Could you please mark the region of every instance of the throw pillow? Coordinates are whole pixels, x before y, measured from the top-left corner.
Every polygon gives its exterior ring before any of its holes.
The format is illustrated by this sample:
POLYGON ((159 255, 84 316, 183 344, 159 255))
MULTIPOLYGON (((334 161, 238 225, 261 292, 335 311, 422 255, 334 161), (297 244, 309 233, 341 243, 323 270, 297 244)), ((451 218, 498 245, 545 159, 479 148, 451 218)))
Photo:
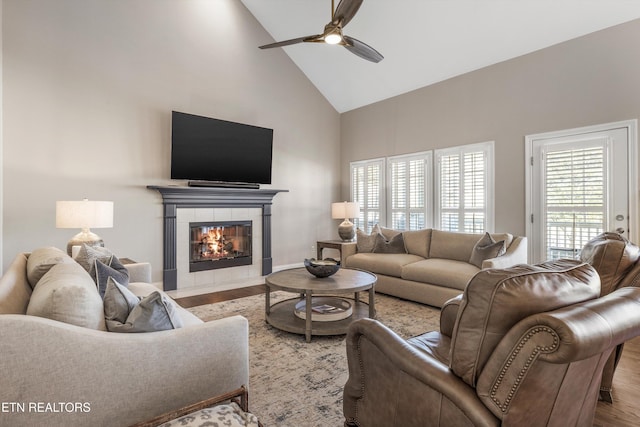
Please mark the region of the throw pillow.
POLYGON ((65 263, 54 265, 39 281, 32 294, 28 304, 26 314, 36 316, 43 317, 74 325, 97 330, 106 330, 103 309, 103 303, 96 289, 95 284, 91 278, 83 268, 75 263, 65 263))
POLYGON ((373 228, 371 234, 367 234, 363 231, 358 228, 356 231, 357 240, 356 241, 357 253, 368 253, 373 252, 374 247, 376 240, 376 236, 380 234, 378 225, 376 224, 373 228))
POLYGON ((127 286, 129 282, 129 272, 115 255, 111 257, 109 265, 98 259, 95 260, 94 272, 95 274, 94 279, 98 288, 99 294, 103 299, 106 289, 108 277, 112 277, 115 281, 124 286, 127 286))
POLYGON ((108 277, 104 300, 104 310, 107 328, 110 332, 126 332, 130 333, 159 331, 179 328, 183 326, 173 302, 158 291, 153 292, 141 300, 125 287, 117 283, 112 277, 108 277))
POLYGON ((44 247, 36 249, 28 256, 26 269, 28 281, 32 288, 34 288, 38 282, 54 265, 66 263, 66 264, 70 264, 74 263, 72 258, 60 249, 53 247, 44 247))
POLYGON ((402 231, 384 227, 377 225, 375 226, 378 227, 378 231, 382 234, 385 239, 385 240, 389 241, 398 234, 402 233, 402 231))
POLYGON ((113 255, 111 251, 103 247, 94 247, 83 244, 78 253, 75 259, 92 277, 95 277, 95 260, 98 259, 109 266, 112 255, 113 255))
POLYGON ((193 412, 162 424, 163 427, 186 427, 209 426, 244 427, 257 427, 260 425, 257 417, 253 414, 249 412, 244 412, 235 402, 231 402, 217 405, 193 412))
POLYGON ((494 258, 504 254, 506 250, 505 247, 505 241, 502 240, 496 243, 488 232, 475 244, 469 262, 479 268, 482 268, 482 264, 484 260, 494 258))
POLYGON ((389 240, 387 241, 382 234, 378 234, 376 237, 373 253, 407 253, 405 248, 404 241, 402 233, 398 233, 389 240))

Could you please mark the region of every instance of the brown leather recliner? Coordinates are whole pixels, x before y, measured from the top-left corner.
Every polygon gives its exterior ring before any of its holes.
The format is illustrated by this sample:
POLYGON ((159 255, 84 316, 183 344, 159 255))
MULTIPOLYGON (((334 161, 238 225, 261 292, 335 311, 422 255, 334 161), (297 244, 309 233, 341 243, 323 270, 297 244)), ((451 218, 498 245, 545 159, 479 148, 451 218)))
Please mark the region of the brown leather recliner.
MULTIPOLYGON (((601 296, 606 295, 621 287, 628 286, 638 286, 640 281, 640 248, 618 233, 610 232, 604 232, 591 240, 581 249, 580 260, 591 264, 599 274, 601 281, 601 296)), ((612 353, 603 371, 602 380, 600 388, 600 399, 612 403, 612 387, 615 370, 622 354, 624 344, 619 344, 612 353)))
POLYGON ((374 319, 362 319, 351 324, 347 338, 349 377, 344 389, 344 406, 345 426, 550 426, 592 426, 602 370, 613 347, 640 334, 640 288, 624 288, 599 299, 600 278, 592 266, 578 261, 562 260, 531 266, 522 265, 502 270, 482 270, 470 281, 463 295, 442 308, 440 331, 405 340, 374 319))

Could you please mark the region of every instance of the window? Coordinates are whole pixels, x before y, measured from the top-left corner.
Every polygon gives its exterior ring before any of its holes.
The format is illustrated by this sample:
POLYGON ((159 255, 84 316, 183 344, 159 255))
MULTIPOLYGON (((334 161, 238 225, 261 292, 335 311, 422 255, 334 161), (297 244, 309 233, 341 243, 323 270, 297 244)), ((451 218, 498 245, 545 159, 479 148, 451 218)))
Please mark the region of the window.
POLYGON ((354 162, 350 164, 352 200, 360 203, 360 217, 355 219, 356 226, 369 234, 376 223, 398 230, 413 230, 433 227, 445 230, 478 233, 493 230, 493 164, 494 142, 488 142, 445 149, 425 152, 354 162))
POLYGON ((431 214, 432 210, 431 195, 432 155, 430 151, 408 155, 398 156, 388 158, 388 184, 387 182, 389 204, 388 209, 390 213, 390 227, 399 230, 414 230, 421 229, 431 226, 432 221, 431 214))
POLYGON ((435 151, 436 165, 435 177, 436 181, 435 227, 443 230, 473 233, 480 233, 486 231, 493 231, 493 160, 494 142, 468 145, 435 151))
POLYGON ((547 259, 570 258, 577 257, 579 250, 592 238, 598 235, 605 229, 606 213, 607 187, 605 177, 607 173, 605 169, 606 161, 606 147, 604 142, 581 148, 571 147, 567 144, 563 147, 559 146, 545 150, 544 163, 544 202, 546 206, 546 237, 547 259))
POLYGON ((350 166, 352 200, 360 203, 360 216, 354 219, 355 226, 369 234, 376 223, 385 224, 385 208, 384 185, 385 181, 384 172, 385 159, 374 159, 364 161, 352 162, 350 166))

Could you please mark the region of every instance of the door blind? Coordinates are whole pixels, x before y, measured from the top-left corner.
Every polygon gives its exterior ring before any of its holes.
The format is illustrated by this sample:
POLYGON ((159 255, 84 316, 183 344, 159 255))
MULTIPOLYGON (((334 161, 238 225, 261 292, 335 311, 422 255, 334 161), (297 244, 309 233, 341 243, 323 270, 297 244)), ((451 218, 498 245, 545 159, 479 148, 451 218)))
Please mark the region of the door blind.
POLYGON ((546 151, 544 162, 544 200, 546 207, 545 227, 547 250, 547 259, 574 258, 578 256, 579 251, 589 240, 602 232, 605 228, 607 191, 606 178, 606 153, 604 144, 592 147, 546 151))

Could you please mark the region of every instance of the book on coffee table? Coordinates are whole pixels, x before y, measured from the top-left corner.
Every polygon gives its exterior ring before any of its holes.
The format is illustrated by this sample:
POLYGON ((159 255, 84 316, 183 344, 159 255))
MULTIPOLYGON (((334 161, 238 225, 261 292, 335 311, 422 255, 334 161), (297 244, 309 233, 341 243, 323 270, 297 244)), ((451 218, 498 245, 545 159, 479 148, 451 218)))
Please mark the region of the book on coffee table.
POLYGON ((338 311, 343 311, 343 309, 332 305, 327 304, 323 304, 321 305, 313 305, 312 307, 312 311, 319 313, 328 313, 338 311))
MULTIPOLYGON (((352 304, 346 299, 335 297, 312 297, 312 321, 335 321, 345 319, 352 315, 353 311, 352 304)), ((294 314, 301 319, 306 319, 306 300, 300 300, 295 306, 294 314)))

